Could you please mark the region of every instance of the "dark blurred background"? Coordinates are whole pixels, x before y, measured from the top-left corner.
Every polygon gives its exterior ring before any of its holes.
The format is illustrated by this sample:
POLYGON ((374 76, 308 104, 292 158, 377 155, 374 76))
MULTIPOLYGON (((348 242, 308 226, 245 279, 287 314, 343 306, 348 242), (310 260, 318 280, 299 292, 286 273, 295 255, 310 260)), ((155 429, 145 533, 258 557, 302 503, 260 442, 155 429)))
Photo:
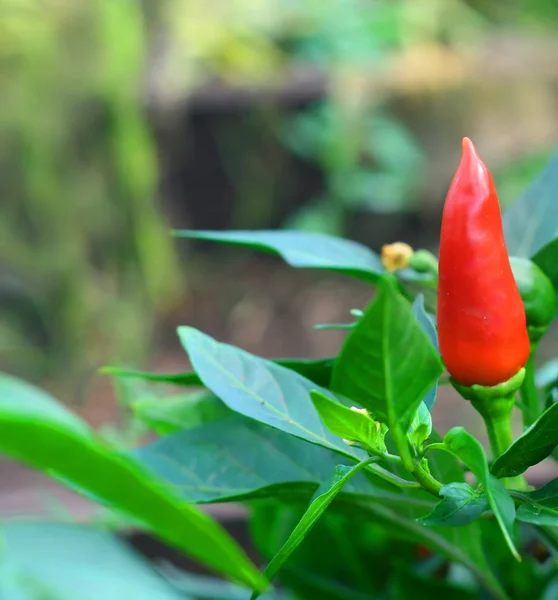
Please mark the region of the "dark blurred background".
MULTIPOLYGON (((111 423, 118 415, 110 382, 96 373, 100 366, 112 363, 163 370, 185 370, 188 362, 173 333, 177 324, 189 324, 262 356, 324 356, 336 351, 342 338, 339 332, 312 331, 314 323, 347 321, 348 310, 365 306, 372 290, 360 283, 330 274, 291 270, 269 257, 171 238, 170 228, 217 229, 297 228, 349 236, 379 250, 384 243, 399 240, 436 250, 443 199, 459 158, 461 136, 470 136, 494 174, 503 206, 517 196, 548 160, 558 142, 558 3, 554 0, 225 0, 0 0, 1 161, 0 268, 0 368, 46 387, 97 425, 111 423)), ((455 423, 460 411, 447 414, 438 402, 437 422, 442 431, 455 423)))

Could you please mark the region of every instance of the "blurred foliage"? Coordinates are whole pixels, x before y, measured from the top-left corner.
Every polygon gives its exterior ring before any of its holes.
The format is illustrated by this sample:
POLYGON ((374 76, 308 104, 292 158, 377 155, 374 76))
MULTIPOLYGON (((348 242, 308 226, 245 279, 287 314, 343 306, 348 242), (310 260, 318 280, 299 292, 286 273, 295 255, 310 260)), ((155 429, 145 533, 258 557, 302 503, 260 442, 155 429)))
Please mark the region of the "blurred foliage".
POLYGON ((2 360, 12 370, 44 376, 63 362, 68 370, 91 368, 110 355, 135 352, 140 358, 151 330, 150 308, 164 309, 176 301, 179 289, 174 251, 155 197, 158 180, 156 150, 144 116, 140 87, 147 50, 144 18, 138 3, 121 0, 94 0, 87 2, 16 0, 2 0, 0 6, 3 107, 1 114, 4 198, 0 228, 0 302, 2 306, 2 360))
MULTIPOLYGON (((416 202, 425 171, 425 158, 413 135, 389 109, 390 92, 378 89, 370 93, 367 80, 395 67, 398 61, 416 53, 432 72, 436 71, 436 58, 445 58, 445 45, 476 41, 488 32, 488 25, 479 14, 460 0, 387 1, 333 0, 326 2, 318 0, 255 3, 270 10, 248 11, 243 19, 246 1, 231 2, 231 14, 225 12, 229 30, 236 31, 239 23, 257 28, 258 36, 244 36, 244 61, 232 61, 245 67, 246 78, 253 83, 270 78, 264 66, 274 67, 280 76, 282 65, 295 63, 323 74, 325 83, 322 98, 294 113, 288 111, 277 115, 275 128, 280 139, 288 150, 317 166, 324 177, 323 189, 319 197, 311 198, 284 222, 284 227, 317 231, 341 235, 346 233, 345 222, 347 216, 360 211, 392 212, 409 209, 416 202), (276 42, 263 53, 262 32, 276 42)), ((245 196, 246 169, 227 168, 240 201, 240 212, 253 214, 256 203, 245 196), (242 209, 244 197, 250 209, 242 209)), ((250 154, 250 147, 242 148, 242 140, 236 140, 236 151, 224 154, 224 162, 238 163, 238 155, 250 154)), ((186 41, 191 24, 178 21, 175 28, 183 34, 178 38, 186 41)), ((222 46, 225 55, 234 57, 237 47, 234 43, 229 52, 222 46)), ((269 193, 255 193, 252 186, 251 196, 269 197, 269 193)), ((261 183, 266 190, 275 187, 267 180, 261 183)), ((251 222, 250 226, 263 227, 265 222, 251 222)), ((195 0, 185 1, 188 6, 197 5, 195 0)), ((221 54, 213 48, 213 56, 218 58, 221 54)), ((275 186, 285 185, 283 181, 276 181, 275 186)), ((208 58, 210 48, 204 46, 208 58)), ((265 217, 267 211, 257 210, 265 217)))
MULTIPOLYGON (((370 75, 393 73, 411 87, 427 72, 433 91, 449 77, 458 76, 460 66, 448 50, 478 44, 501 25, 546 26, 555 24, 555 1, 493 3, 481 0, 165 0, 0 0, 0 81, 3 93, 1 114, 2 213, 0 220, 0 358, 2 368, 32 377, 50 376, 63 364, 68 373, 89 370, 101 362, 125 357, 138 363, 145 354, 155 321, 184 300, 184 286, 158 196, 159 170, 157 151, 145 108, 155 98, 163 108, 174 99, 184 100, 204 85, 220 80, 231 89, 281 89, 296 66, 322 75, 316 100, 295 111, 264 100, 249 110, 253 133, 222 132, 219 141, 222 165, 236 192, 234 227, 267 227, 278 187, 293 185, 280 160, 257 150, 265 127, 288 151, 315 165, 323 176, 323 190, 284 222, 285 226, 343 234, 347 215, 367 211, 401 211, 413 206, 423 183, 426 157, 409 129, 392 110, 388 87, 370 88, 370 75)), ((528 157, 534 168, 502 170, 502 179, 512 188, 523 184, 542 157, 528 157)))
POLYGON ((494 172, 494 179, 498 193, 500 202, 502 206, 506 206, 519 196, 528 186, 530 182, 534 181, 551 159, 553 152, 536 152, 513 162, 494 172))
POLYGON ((558 25, 558 4, 553 0, 508 0, 500 2, 496 2, 493 0, 467 0, 468 4, 480 13, 497 23, 502 23, 523 26, 546 27, 558 25))

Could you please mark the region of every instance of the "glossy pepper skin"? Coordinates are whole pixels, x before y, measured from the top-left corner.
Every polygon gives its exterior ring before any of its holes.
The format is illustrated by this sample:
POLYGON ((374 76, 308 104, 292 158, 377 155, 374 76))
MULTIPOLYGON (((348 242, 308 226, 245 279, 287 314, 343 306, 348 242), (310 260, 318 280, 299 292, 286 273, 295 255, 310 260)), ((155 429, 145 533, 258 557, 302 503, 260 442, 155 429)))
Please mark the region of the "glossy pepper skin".
POLYGON ((491 174, 479 157, 473 144, 468 138, 464 138, 461 161, 448 192, 443 212, 439 261, 439 278, 437 319, 441 354, 447 370, 455 381, 463 386, 493 386, 506 381, 515 375, 527 362, 530 350, 524 306, 513 275, 505 243, 498 199, 491 174))

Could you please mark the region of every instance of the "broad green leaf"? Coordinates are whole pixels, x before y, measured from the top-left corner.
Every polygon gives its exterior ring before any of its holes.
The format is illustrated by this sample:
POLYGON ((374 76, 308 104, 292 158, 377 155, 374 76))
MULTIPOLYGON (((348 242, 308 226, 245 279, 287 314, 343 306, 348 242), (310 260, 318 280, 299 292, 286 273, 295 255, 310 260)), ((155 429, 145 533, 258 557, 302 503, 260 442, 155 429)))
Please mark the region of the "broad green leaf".
MULTIPOLYGON (((125 369, 117 367, 103 367, 100 372, 104 374, 125 378, 134 378, 180 386, 189 386, 198 387, 204 386, 197 373, 193 372, 172 373, 162 374, 125 369)), ((309 360, 301 359, 274 359, 273 362, 298 373, 320 386, 325 387, 329 387, 334 360, 334 358, 326 358, 324 359, 309 360)))
POLYGON ((517 519, 521 521, 537 525, 558 527, 558 478, 548 483, 540 489, 529 492, 514 493, 515 496, 520 498, 524 502, 517 511, 517 519))
POLYGON ((137 600, 187 600, 187 596, 180 593, 168 583, 140 556, 116 537, 108 532, 74 524, 59 524, 25 521, 0 524, 0 597, 5 599, 32 600, 40 599, 73 600, 122 600, 126 598, 137 600))
MULTIPOLYGON (((309 532, 343 487, 350 479, 374 460, 373 458, 366 458, 353 467, 338 465, 335 469, 334 474, 329 481, 318 489, 315 497, 297 525, 283 546, 264 570, 263 574, 269 581, 273 579, 282 566, 301 543, 309 532)), ((256 590, 252 595, 251 600, 255 600, 260 594, 256 590)))
MULTIPOLYGON (((203 503, 239 499, 278 497, 291 500, 308 501, 320 483, 328 478, 339 461, 338 454, 247 418, 232 413, 228 418, 196 428, 170 435, 131 452, 142 464, 171 486, 176 495, 189 502, 203 503)), ((358 476, 346 487, 345 491, 392 503, 397 501, 406 502, 399 488, 374 485, 363 476, 358 476)), ((427 501, 409 500, 426 507, 432 506, 427 501)))
POLYGON ((333 370, 332 389, 368 409, 375 418, 387 423, 392 431, 397 427, 406 432, 420 403, 443 370, 440 359, 434 347, 415 317, 409 304, 398 292, 392 277, 386 277, 381 280, 376 298, 347 337, 333 370))
POLYGON ((558 238, 556 238, 538 251, 532 259, 541 269, 551 281, 556 292, 558 292, 558 238))
POLYGON ((553 404, 517 439, 511 445, 493 464, 491 470, 492 474, 498 478, 519 476, 530 467, 539 463, 551 454, 558 444, 558 404, 553 404))
POLYGON ((135 414, 147 425, 162 436, 182 430, 193 429, 210 422, 217 421, 229 416, 231 412, 218 397, 206 392, 201 392, 164 397, 156 397, 132 402, 132 408, 135 414))
POLYGON ((484 512, 489 509, 488 499, 485 493, 480 493, 474 490, 467 483, 451 483, 443 487, 440 492, 440 495, 443 499, 437 504, 432 512, 419 520, 423 524, 429 526, 461 526, 466 525, 474 521, 484 512))
POLYGON ((385 270, 378 255, 365 246, 352 241, 324 234, 289 230, 278 231, 272 230, 262 231, 175 231, 174 236, 238 245, 280 256, 289 265, 298 268, 315 268, 342 272, 367 282, 375 283, 379 277, 385 270))
MULTIPOLYGON (((426 311, 424 303, 424 298, 423 294, 419 294, 415 299, 412 306, 413 312, 417 320, 429 338, 437 352, 440 353, 438 338, 436 328, 432 319, 426 311)), ((438 383, 437 380, 422 400, 430 412, 434 405, 436 399, 438 383)))
POLYGON ((520 506, 517 511, 517 520, 539 526, 545 526, 558 527, 558 499, 555 499, 552 505, 544 504, 540 504, 536 502, 525 503, 520 506))
POLYGON ((368 415, 363 413, 359 410, 350 409, 320 392, 313 391, 310 396, 322 420, 330 431, 343 439, 353 442, 359 442, 365 449, 372 448, 378 452, 387 451, 383 440, 385 432, 381 430, 380 424, 376 422, 368 415))
POLYGON ((104 441, 99 440, 84 422, 75 417, 45 393, 13 377, 0 374, 0 451, 14 458, 25 462, 86 492, 144 523, 168 542, 209 567, 253 588, 260 588, 262 583, 260 575, 241 549, 223 529, 207 515, 179 501, 162 486, 160 480, 155 479, 134 459, 111 450, 104 441))
POLYGON ((534 256, 558 236, 558 209, 555 201, 558 190, 558 154, 555 154, 542 172, 522 195, 506 208, 503 218, 507 249, 510 255, 530 258, 534 256))
MULTIPOLYGON (((261 422, 311 442, 337 451, 343 455, 358 459, 364 456, 363 451, 348 446, 325 427, 311 401, 310 392, 316 388, 315 384, 298 374, 273 362, 255 356, 233 346, 218 342, 209 336, 189 327, 178 327, 178 334, 181 342, 187 352, 194 367, 204 384, 209 389, 234 411, 261 422)), ((327 390, 319 390, 327 395, 327 390)))
POLYGON ((510 550, 517 560, 521 560, 513 541, 513 524, 515 517, 515 508, 513 500, 500 481, 490 474, 486 457, 484 450, 480 443, 462 427, 455 427, 448 432, 444 439, 445 446, 467 466, 483 486, 488 496, 489 503, 510 550))

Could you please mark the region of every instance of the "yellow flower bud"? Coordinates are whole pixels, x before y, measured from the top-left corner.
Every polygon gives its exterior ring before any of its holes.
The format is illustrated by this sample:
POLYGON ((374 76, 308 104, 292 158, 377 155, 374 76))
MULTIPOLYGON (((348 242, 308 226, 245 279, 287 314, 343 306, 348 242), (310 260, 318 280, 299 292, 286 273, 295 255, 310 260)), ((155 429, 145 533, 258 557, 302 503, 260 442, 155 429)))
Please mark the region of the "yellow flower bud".
POLYGON ((383 265, 387 271, 392 272, 408 267, 410 259, 414 252, 411 246, 402 242, 398 242, 382 246, 381 259, 383 265))

